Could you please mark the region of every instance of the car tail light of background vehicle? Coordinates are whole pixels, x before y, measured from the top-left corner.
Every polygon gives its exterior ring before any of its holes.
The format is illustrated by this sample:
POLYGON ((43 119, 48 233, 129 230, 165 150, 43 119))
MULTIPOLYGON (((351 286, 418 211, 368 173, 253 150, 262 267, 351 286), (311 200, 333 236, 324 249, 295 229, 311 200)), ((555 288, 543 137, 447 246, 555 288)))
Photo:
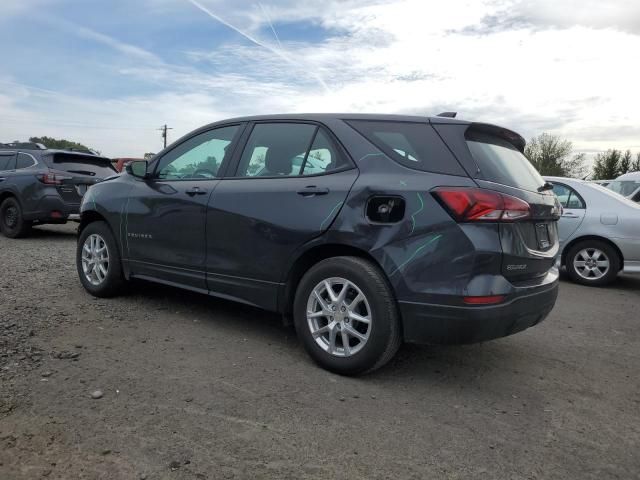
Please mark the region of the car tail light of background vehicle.
POLYGON ((59 174, 59 173, 50 172, 38 175, 37 176, 38 180, 44 184, 53 185, 61 185, 64 180, 68 180, 72 178, 72 177, 59 174))
POLYGON ((511 222, 529 218, 531 213, 529 204, 521 199, 487 189, 463 187, 439 187, 430 192, 457 222, 511 222))

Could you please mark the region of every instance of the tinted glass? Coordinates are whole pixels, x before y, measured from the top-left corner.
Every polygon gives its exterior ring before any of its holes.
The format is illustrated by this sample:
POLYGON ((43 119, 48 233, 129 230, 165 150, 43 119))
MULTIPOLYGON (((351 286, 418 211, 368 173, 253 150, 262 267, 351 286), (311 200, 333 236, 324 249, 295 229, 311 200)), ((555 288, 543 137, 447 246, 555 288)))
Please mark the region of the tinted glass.
POLYGON ((572 189, 564 185, 558 184, 554 184, 553 190, 559 201, 562 206, 567 209, 584 209, 585 207, 584 203, 581 197, 572 189))
POLYGON ((80 175, 85 175, 100 178, 106 178, 114 175, 118 172, 113 168, 109 159, 89 155, 85 156, 76 154, 58 153, 45 157, 45 161, 51 169, 65 171, 69 173, 80 175))
POLYGON ((13 170, 15 167, 14 158, 15 158, 14 154, 8 155, 4 155, 0 154, 0 171, 13 170))
POLYGON ((283 123, 275 123, 271 124, 256 124, 244 149, 238 170, 238 177, 266 177, 299 175, 306 156, 317 128, 315 125, 307 124, 283 123))
POLYGON ((527 190, 535 191, 545 183, 537 171, 525 156, 516 147, 506 140, 498 136, 472 130, 468 130, 465 136, 469 148, 479 168, 483 178, 489 181, 527 190))
POLYGON ((158 167, 158 178, 168 180, 205 179, 217 177, 219 168, 229 153, 228 148, 239 129, 240 125, 235 125, 211 130, 198 135, 184 142, 163 156, 158 167))
POLYGON ((607 184, 607 188, 625 197, 630 195, 634 193, 640 186, 640 180, 616 180, 611 182, 607 184))
MULTIPOLYGON (((302 175, 312 175, 325 173, 343 167, 347 165, 342 156, 338 154, 333 143, 322 129, 318 129, 316 136, 304 163, 304 165, 300 173, 302 175)), ((295 166, 296 160, 293 161, 295 166)))
POLYGON ((35 163, 34 159, 30 156, 26 154, 22 153, 18 153, 17 155, 16 168, 17 169, 27 168, 34 165, 35 163))
POLYGON ((463 169, 440 138, 431 125, 424 123, 365 121, 348 121, 349 124, 391 158, 407 167, 424 171, 457 175, 465 175, 463 169))

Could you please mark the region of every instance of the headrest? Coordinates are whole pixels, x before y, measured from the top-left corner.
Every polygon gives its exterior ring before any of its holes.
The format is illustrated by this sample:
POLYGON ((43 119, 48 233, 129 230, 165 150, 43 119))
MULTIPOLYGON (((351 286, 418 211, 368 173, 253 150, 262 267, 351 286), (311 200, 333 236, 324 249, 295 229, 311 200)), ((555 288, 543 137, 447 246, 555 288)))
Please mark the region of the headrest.
POLYGON ((290 175, 292 170, 292 165, 293 159, 296 153, 290 146, 284 145, 272 145, 267 150, 265 158, 265 166, 270 175, 290 175))

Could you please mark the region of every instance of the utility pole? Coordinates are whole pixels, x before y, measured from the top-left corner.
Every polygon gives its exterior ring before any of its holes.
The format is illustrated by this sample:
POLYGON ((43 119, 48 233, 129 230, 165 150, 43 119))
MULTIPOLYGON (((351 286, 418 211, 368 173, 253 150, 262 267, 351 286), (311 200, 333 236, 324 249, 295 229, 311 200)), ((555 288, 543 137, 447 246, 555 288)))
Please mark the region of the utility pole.
POLYGON ((161 137, 162 135, 164 146, 165 149, 167 145, 167 130, 169 130, 174 129, 169 127, 165 124, 161 128, 157 129, 162 132, 161 137))

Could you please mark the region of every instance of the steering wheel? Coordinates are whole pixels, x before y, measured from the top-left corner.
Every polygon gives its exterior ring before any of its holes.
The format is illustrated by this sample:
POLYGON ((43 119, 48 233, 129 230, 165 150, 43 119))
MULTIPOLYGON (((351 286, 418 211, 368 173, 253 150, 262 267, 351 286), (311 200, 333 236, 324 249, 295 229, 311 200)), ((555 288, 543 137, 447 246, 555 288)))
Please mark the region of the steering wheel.
POLYGON ((195 170, 192 175, 193 177, 210 178, 214 178, 216 177, 216 173, 211 170, 202 168, 198 168, 200 169, 195 170))

